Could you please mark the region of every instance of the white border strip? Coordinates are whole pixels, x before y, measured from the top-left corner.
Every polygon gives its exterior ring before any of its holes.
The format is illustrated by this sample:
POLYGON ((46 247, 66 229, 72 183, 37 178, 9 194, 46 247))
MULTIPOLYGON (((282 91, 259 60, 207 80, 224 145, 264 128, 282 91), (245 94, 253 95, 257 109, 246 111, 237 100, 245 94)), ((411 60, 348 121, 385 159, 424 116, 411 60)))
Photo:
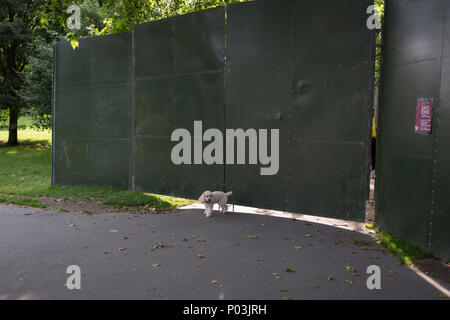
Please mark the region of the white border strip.
POLYGON ((421 277, 431 285, 435 287, 436 289, 440 291, 448 297, 446 298, 450 298, 450 291, 448 290, 444 287, 429 276, 425 274, 416 267, 413 265, 408 265, 409 268, 421 277))

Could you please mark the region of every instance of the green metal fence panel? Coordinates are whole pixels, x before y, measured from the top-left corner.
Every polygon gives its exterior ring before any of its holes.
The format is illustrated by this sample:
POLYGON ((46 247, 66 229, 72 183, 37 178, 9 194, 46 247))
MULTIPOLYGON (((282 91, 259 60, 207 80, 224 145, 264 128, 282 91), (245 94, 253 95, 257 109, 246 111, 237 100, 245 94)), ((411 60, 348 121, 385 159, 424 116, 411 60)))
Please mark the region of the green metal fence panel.
POLYGON ((226 187, 234 192, 233 201, 258 206, 353 220, 364 220, 368 175, 369 138, 372 112, 374 33, 366 27, 368 1, 272 1, 268 0, 232 5, 227 8, 226 91, 225 128, 255 128, 280 129, 280 159, 278 175, 261 176, 259 166, 226 165, 226 187))
POLYGON ((449 197, 450 181, 448 177, 450 166, 449 150, 450 144, 450 113, 449 88, 450 70, 449 66, 450 52, 449 37, 450 33, 449 22, 450 1, 397 1, 386 1, 383 56, 382 87, 380 94, 380 105, 377 144, 376 221, 385 229, 444 258, 450 258, 450 226, 449 197), (419 99, 433 99, 431 133, 415 132, 416 117, 419 99))
POLYGON ((53 115, 53 128, 55 139, 53 142, 54 148, 54 183, 59 184, 83 184, 88 176, 88 171, 86 145, 85 141, 88 132, 83 128, 83 124, 89 123, 90 101, 90 78, 89 49, 86 45, 76 53, 68 43, 60 42, 56 46, 55 54, 56 56, 55 79, 56 85, 54 97, 55 111, 53 115))
MULTIPOLYGON (((237 148, 235 154, 234 164, 227 164, 225 170, 226 191, 233 190, 232 203, 245 204, 265 208, 272 208, 285 209, 286 185, 284 181, 288 173, 287 157, 285 156, 287 148, 287 116, 290 106, 290 35, 291 1, 258 1, 256 2, 231 5, 227 8, 227 37, 225 87, 225 127, 231 129, 240 128, 244 130, 251 129, 279 129, 280 160, 278 173, 274 175, 260 175, 261 165, 237 164, 237 148)), ((247 164, 249 160, 248 150, 250 142, 246 142, 248 146, 245 157, 247 164)))
POLYGON ((214 127, 222 131, 223 123, 223 74, 224 52, 224 7, 135 26, 134 39, 135 72, 134 83, 134 126, 135 130, 134 155, 134 186, 136 190, 180 196, 196 199, 206 189, 223 189, 223 165, 186 164, 176 165, 171 160, 171 149, 178 143, 171 141, 172 131, 181 128, 188 130, 193 137, 192 142, 200 140, 204 147, 207 143, 201 141, 201 136, 194 137, 194 120, 202 121, 203 130, 214 127))
POLYGON ((435 178, 436 182, 435 191, 435 199, 433 200, 436 205, 434 209, 434 213, 431 220, 432 224, 432 250, 438 257, 444 257, 448 262, 450 259, 450 165, 450 4, 448 0, 445 4, 444 19, 443 23, 444 27, 441 77, 439 102, 439 106, 437 110, 436 127, 437 127, 435 148, 436 156, 436 171, 435 178))
POLYGON ((53 129, 55 134, 54 149, 54 184, 83 184, 112 185, 124 188, 129 187, 129 170, 131 138, 130 118, 131 112, 130 106, 131 96, 130 76, 131 64, 131 38, 129 33, 122 33, 109 36, 84 39, 80 40, 80 47, 75 50, 65 41, 57 43, 55 53, 55 65, 54 125, 53 129))
MULTIPOLYGON (((366 27, 368 0, 320 1, 264 0, 208 10, 135 26, 134 32, 80 40, 80 47, 74 52, 66 42, 56 46, 54 184, 111 184, 142 191, 196 198, 205 190, 232 190, 234 203, 356 220, 364 220, 368 180, 369 137, 372 112, 374 33, 366 27), (194 152, 197 142, 203 149, 210 144, 202 135, 208 128, 220 130, 224 138, 224 153, 230 152, 226 147, 226 129, 240 129, 269 130, 269 142, 272 137, 270 130, 279 130, 279 162, 274 175, 261 175, 261 170, 269 165, 249 164, 249 151, 254 145, 246 147, 245 164, 237 164, 236 157, 230 164, 206 165, 203 158, 196 164, 194 152), (170 141, 175 129, 184 129, 191 134, 191 164, 174 164, 170 156, 177 141, 170 141), (194 132, 194 121, 201 121, 202 130, 198 134, 194 132)), ((274 145, 270 142, 268 148, 269 154, 274 145)), ((262 131, 256 131, 260 140, 262 131)))

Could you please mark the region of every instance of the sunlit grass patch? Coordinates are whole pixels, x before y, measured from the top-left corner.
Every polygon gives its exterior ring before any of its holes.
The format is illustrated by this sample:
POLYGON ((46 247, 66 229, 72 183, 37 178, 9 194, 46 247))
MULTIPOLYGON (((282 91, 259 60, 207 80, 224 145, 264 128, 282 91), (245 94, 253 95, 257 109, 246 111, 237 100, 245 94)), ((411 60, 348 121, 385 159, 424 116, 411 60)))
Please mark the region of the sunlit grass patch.
MULTIPOLYGON (((20 127, 25 126, 28 128, 24 129, 18 129, 18 138, 19 142, 26 143, 36 143, 41 142, 46 144, 50 144, 51 142, 52 135, 50 130, 39 131, 30 128, 31 122, 31 117, 27 116, 19 118, 18 126, 20 127)), ((8 130, 4 129, 0 131, 0 143, 6 143, 8 139, 8 130)))
POLYGON ((103 204, 112 205, 117 207, 124 206, 141 206, 145 205, 149 206, 153 208, 158 208, 162 209, 167 208, 184 206, 194 202, 195 201, 191 200, 162 195, 153 194, 134 191, 119 191, 115 193, 106 196, 102 202, 103 204))
POLYGON ((431 258, 432 254, 419 247, 405 241, 387 232, 379 231, 378 233, 380 244, 395 256, 399 258, 401 262, 410 265, 414 260, 426 258, 431 258))

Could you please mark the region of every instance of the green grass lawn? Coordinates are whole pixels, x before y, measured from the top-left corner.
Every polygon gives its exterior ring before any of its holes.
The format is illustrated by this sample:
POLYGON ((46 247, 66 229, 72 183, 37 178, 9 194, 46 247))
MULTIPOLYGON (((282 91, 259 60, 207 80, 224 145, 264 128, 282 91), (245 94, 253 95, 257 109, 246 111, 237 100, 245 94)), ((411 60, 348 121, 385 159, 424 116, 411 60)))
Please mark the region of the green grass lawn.
MULTIPOLYGON (((109 186, 51 186, 51 131, 37 131, 30 129, 25 129, 18 132, 19 141, 25 144, 17 147, 0 147, 0 203, 8 203, 38 207, 44 206, 36 198, 41 197, 51 197, 72 200, 82 199, 87 200, 99 200, 103 203, 117 207, 128 206, 140 206, 147 205, 153 208, 162 209, 182 206, 193 202, 192 200, 125 190, 109 186)), ((8 132, 4 130, 0 132, 0 144, 7 142, 8 132)), ((25 123, 30 120, 25 117, 19 123, 25 123)))

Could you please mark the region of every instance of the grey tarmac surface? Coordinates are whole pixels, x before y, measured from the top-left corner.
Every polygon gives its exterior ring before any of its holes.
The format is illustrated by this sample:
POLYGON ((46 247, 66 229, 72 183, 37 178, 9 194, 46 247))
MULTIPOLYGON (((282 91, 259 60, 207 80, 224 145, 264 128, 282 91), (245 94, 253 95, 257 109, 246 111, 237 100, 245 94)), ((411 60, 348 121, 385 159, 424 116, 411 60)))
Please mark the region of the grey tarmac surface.
POLYGON ((439 291, 393 257, 382 253, 379 247, 359 245, 370 240, 370 236, 329 226, 302 221, 241 213, 215 214, 209 219, 204 219, 202 210, 192 209, 166 215, 116 214, 97 214, 91 215, 45 211, 37 209, 0 205, 0 299, 250 299, 438 299, 439 291), (369 290, 366 285, 368 266, 374 264, 381 268, 381 290, 369 290), (65 271, 72 264, 81 268, 81 290, 69 290, 65 284, 69 275, 65 271))

